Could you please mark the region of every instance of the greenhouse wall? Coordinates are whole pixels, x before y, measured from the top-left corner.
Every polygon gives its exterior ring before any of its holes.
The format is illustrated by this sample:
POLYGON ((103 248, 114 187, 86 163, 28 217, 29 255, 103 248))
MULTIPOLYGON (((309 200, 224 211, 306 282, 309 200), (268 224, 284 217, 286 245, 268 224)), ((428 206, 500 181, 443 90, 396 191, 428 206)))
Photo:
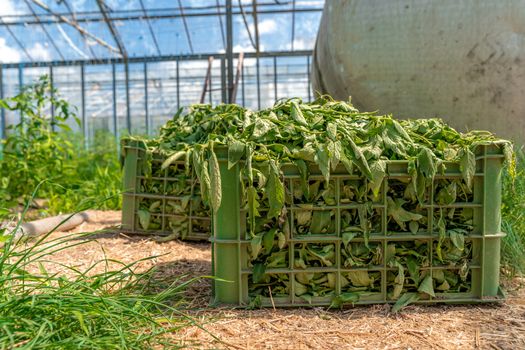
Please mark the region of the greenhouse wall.
MULTIPOLYGON (((114 134, 117 138, 124 134, 154 135, 157 129, 175 114, 179 108, 200 102, 208 65, 208 55, 143 58, 130 59, 127 64, 119 59, 100 61, 45 62, 22 64, 0 64, 0 98, 13 96, 20 92, 20 87, 29 84, 42 75, 48 74, 61 95, 77 108, 77 114, 84 127, 78 126, 71 120, 71 125, 74 130, 83 131, 88 141, 93 139, 97 130, 104 130, 114 134), (126 81, 126 66, 128 70, 128 78, 126 81)), ((240 73, 236 103, 254 109, 269 107, 279 98, 296 96, 308 101, 313 100, 313 93, 310 87, 310 70, 311 50, 290 52, 261 53, 259 59, 252 53, 245 55, 243 67, 240 73)), ((205 98, 205 103, 218 104, 226 100, 226 84, 225 54, 213 55, 214 59, 211 71, 211 83, 205 98)), ((5 135, 5 127, 18 122, 21 118, 18 113, 1 109, 2 135, 5 135)), ((233 64, 237 65, 237 57, 233 64)))

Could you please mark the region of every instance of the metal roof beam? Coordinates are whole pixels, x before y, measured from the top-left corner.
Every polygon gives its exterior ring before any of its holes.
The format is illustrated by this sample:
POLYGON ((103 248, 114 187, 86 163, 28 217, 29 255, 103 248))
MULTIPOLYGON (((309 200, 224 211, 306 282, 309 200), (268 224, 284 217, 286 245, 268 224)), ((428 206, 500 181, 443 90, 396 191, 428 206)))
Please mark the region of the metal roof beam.
POLYGON ((30 0, 24 0, 24 1, 31 12, 33 16, 37 21, 40 26, 44 32, 46 36, 59 55, 62 60, 66 59, 65 58, 61 51, 58 47, 53 39, 45 27, 40 21, 36 13, 32 7, 30 2, 28 1, 30 0))
POLYGON ((113 24, 113 22, 109 17, 106 11, 106 9, 107 5, 105 4, 103 0, 97 0, 97 3, 101 13, 103 16, 104 20, 108 26, 109 29, 119 49, 120 54, 125 58, 129 57, 128 56, 125 46, 118 32, 113 24))
MULTIPOLYGON (((83 28, 78 25, 77 23, 73 22, 66 17, 53 11, 43 3, 39 0, 31 0, 32 2, 46 11, 50 14, 73 27, 79 32, 84 34, 94 40, 101 45, 105 47, 114 52, 121 53, 118 49, 107 43, 103 40, 92 34, 83 28)), ((41 23, 45 22, 40 21, 41 23)))
MULTIPOLYGON (((131 15, 119 15, 127 12, 123 11, 115 11, 112 20, 115 21, 123 21, 142 20, 146 19, 150 20, 169 19, 184 17, 210 17, 225 16, 227 12, 221 11, 190 13, 185 12, 184 14, 176 13, 169 13, 174 11, 178 11, 178 9, 167 9, 161 12, 157 10, 158 14, 151 14, 152 10, 149 10, 149 14, 145 17, 143 13, 137 13, 136 11, 131 15)), ((71 25, 72 21, 65 17, 69 14, 63 14, 55 13, 47 19, 45 19, 40 15, 40 22, 44 24, 63 23, 67 23, 71 25)), ((88 16, 93 15, 91 12, 78 12, 76 23, 90 23, 103 22, 105 18, 99 17, 80 17, 80 15, 88 16)), ((257 11, 259 15, 270 15, 291 13, 294 10, 288 9, 274 9, 264 10, 262 9, 257 11)), ((7 25, 22 25, 22 26, 34 24, 38 24, 38 22, 28 19, 13 21, 8 23, 7 25)), ((300 8, 296 9, 295 13, 322 12, 323 8, 319 8, 300 8)), ((242 15, 240 9, 232 11, 232 15, 242 15)), ((246 15, 253 15, 253 9, 244 11, 246 15)), ((18 19, 27 17, 25 16, 16 16, 18 19)), ((5 18, 11 18, 14 16, 5 16, 5 18)), ((0 24, 0 26, 7 24, 0 24)), ((39 0, 31 0, 35 1, 39 0)))
POLYGON ((191 39, 191 36, 189 32, 188 26, 186 21, 186 17, 184 14, 183 8, 180 0, 178 0, 179 8, 184 27, 191 53, 193 54, 194 53, 193 46, 191 39))
MULTIPOLYGON (((145 19, 149 28, 150 34, 151 35, 155 45, 157 52, 158 55, 161 55, 161 51, 158 44, 157 40, 152 27, 150 20, 146 18, 147 19, 145 19)), ((145 16, 147 16, 147 13, 144 6, 143 1, 144 0, 139 0, 140 4, 140 5, 145 16)))
MULTIPOLYGON (((80 60, 52 61, 46 62, 42 61, 15 63, 4 63, 2 64, 4 68, 16 68, 21 65, 25 67, 38 67, 61 66, 72 66, 84 64, 87 65, 92 65, 121 64, 126 62, 123 58, 102 58, 104 59, 80 60)), ((227 56, 225 54, 207 53, 205 54, 181 55, 147 56, 139 57, 130 57, 126 60, 130 63, 155 62, 177 61, 207 60, 209 56, 214 56, 217 60, 227 56)), ((291 57, 310 56, 313 52, 310 50, 298 50, 294 51, 287 51, 259 52, 259 58, 270 57, 291 57)), ((255 52, 244 52, 244 58, 256 58, 257 56, 255 52)), ((237 58, 239 55, 234 52, 233 57, 237 58)))
MULTIPOLYGON (((67 0, 63 0, 63 2, 72 18, 74 23, 77 23, 78 26, 76 16, 74 12, 69 4, 67 0)), ((96 59, 97 57, 94 51, 88 42, 87 37, 84 33, 80 33, 84 40, 84 41, 92 56, 93 57, 96 59)))

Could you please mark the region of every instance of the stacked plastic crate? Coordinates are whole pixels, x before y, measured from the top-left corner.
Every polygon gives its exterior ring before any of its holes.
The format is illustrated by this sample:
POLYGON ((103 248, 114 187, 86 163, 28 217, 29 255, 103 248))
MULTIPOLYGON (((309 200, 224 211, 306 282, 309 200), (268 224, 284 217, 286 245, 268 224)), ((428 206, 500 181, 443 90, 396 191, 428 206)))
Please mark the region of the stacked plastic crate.
MULTIPOLYGON (((466 183, 458 163, 443 163, 443 171, 426 184, 424 198, 414 198, 411 187, 411 177, 407 161, 388 161, 387 174, 376 194, 371 193, 369 182, 357 171, 350 174, 342 165, 332 172, 328 183, 313 164, 306 184, 302 182, 299 170, 293 165, 282 166, 281 170, 285 191, 285 207, 279 217, 269 219, 265 216, 269 208, 259 207, 257 218, 249 218, 245 179, 239 179, 239 164, 228 170, 225 150, 221 156, 222 204, 213 219, 213 269, 218 279, 214 284, 214 303, 261 306, 300 306, 317 305, 338 307, 348 304, 391 303, 481 302, 496 301, 503 299, 499 284, 500 247, 502 237, 500 213, 501 199, 501 180, 504 156, 502 147, 496 143, 476 148, 476 171, 471 185, 466 183)), ((256 186, 258 198, 264 198, 264 190, 256 186)))

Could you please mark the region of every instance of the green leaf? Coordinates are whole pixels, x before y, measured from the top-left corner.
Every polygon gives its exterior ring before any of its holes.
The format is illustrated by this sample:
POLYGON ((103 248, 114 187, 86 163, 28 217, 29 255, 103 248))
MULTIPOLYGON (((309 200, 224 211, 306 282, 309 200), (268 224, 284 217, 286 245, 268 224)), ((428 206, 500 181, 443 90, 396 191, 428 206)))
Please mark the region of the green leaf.
POLYGON ((423 280, 419 286, 418 291, 418 292, 427 294, 433 297, 435 297, 435 295, 433 285, 433 281, 431 276, 429 275, 427 275, 423 280))
POLYGON ((315 157, 315 161, 317 164, 327 183, 329 182, 330 174, 330 170, 329 165, 330 159, 328 150, 325 144, 319 144, 317 148, 316 156, 315 157))
POLYGON ((260 216, 258 209, 260 205, 258 200, 258 196, 256 188, 251 185, 246 190, 247 194, 248 208, 249 224, 250 228, 250 232, 254 233, 253 232, 255 228, 255 218, 260 216))
POLYGON ((410 221, 409 224, 409 229, 412 234, 417 234, 419 230, 419 225, 418 221, 410 221))
POLYGON ((347 272, 346 277, 350 279, 353 285, 357 287, 365 287, 369 286, 373 283, 373 279, 370 278, 368 272, 363 270, 356 270, 358 271, 353 271, 347 272))
POLYGON ((140 224, 143 229, 146 230, 149 228, 151 216, 150 212, 146 210, 140 209, 138 210, 139 222, 140 224))
POLYGON ((378 160, 370 164, 371 179, 369 183, 370 188, 373 192, 374 198, 378 197, 381 186, 386 175, 386 162, 383 160, 378 160))
POLYGON ((394 280, 394 287, 392 295, 392 299, 396 299, 400 296, 404 286, 404 282, 405 278, 404 269, 403 265, 396 261, 395 262, 395 267, 396 265, 398 269, 398 273, 396 276, 394 280))
POLYGON ((416 293, 405 293, 399 298, 392 308, 391 312, 393 313, 397 313, 398 312, 402 309, 410 304, 415 302, 419 300, 420 298, 418 294, 416 293))
POLYGON ((311 225, 310 228, 310 232, 313 234, 327 234, 329 229, 331 225, 332 220, 331 214, 333 213, 330 211, 320 211, 318 210, 313 212, 311 225))
POLYGON ((387 212, 388 216, 392 217, 397 224, 404 230, 406 229, 405 222, 414 221, 418 221, 424 217, 420 214, 410 212, 404 209, 402 206, 405 202, 402 198, 396 198, 395 200, 388 196, 387 199, 387 212))
POLYGON ((244 154, 245 148, 245 144, 242 142, 237 140, 233 140, 229 142, 228 147, 228 169, 230 169, 237 164, 244 154))
POLYGON ((251 252, 251 256, 252 260, 256 259, 260 252, 262 248, 262 242, 263 234, 265 233, 260 233, 254 236, 253 236, 251 240, 250 239, 251 252))
POLYGON ((265 265, 261 263, 256 263, 258 264, 254 264, 253 268, 252 281, 256 284, 262 282, 266 270, 266 266, 265 265))
POLYGON ((342 235, 342 240, 343 244, 345 247, 345 249, 349 242, 357 236, 358 232, 343 232, 342 235))
POLYGON ((164 170, 170 166, 173 163, 179 159, 186 155, 186 151, 178 151, 171 155, 162 163, 161 168, 163 170, 164 170))
POLYGON ((448 291, 450 288, 450 286, 447 280, 444 280, 444 282, 436 287, 437 290, 442 291, 448 291))
POLYGON ((294 279, 294 283, 295 295, 298 296, 302 296, 302 295, 307 293, 308 292, 308 288, 304 285, 300 283, 295 280, 294 279))
POLYGON ((284 205, 285 196, 284 191, 284 187, 279 177, 279 172, 274 160, 270 160, 270 171, 267 182, 266 186, 266 190, 268 197, 270 207, 268 213, 268 218, 276 218, 280 216, 282 209, 284 205))
POLYGON ((333 296, 329 308, 341 308, 348 304, 353 304, 359 301, 360 297, 361 296, 357 293, 353 292, 347 292, 337 295, 333 296))
POLYGON ((222 194, 221 183, 220 170, 217 158, 212 149, 210 155, 209 161, 210 171, 210 192, 209 197, 210 201, 210 205, 215 214, 217 212, 221 203, 222 194))
POLYGON ((327 125, 326 129, 327 135, 332 141, 336 141, 337 139, 337 125, 334 123, 333 122, 329 122, 327 125))
POLYGON ((304 117, 302 112, 297 102, 293 101, 291 103, 292 107, 291 112, 291 117, 299 124, 303 126, 308 126, 308 124, 305 118, 304 117))
POLYGON ((284 233, 280 231, 277 232, 278 240, 278 247, 279 249, 283 249, 285 247, 286 243, 286 237, 284 233))
POLYGON ((461 231, 455 230, 452 230, 448 231, 451 240, 454 246, 461 251, 465 250, 464 249, 464 241, 465 243, 464 235, 461 231))
POLYGON ((286 261, 286 259, 288 255, 288 251, 284 250, 285 251, 280 251, 272 253, 267 259, 266 262, 266 267, 268 268, 283 267, 288 267, 288 265, 286 261))
POLYGON ((204 160, 202 163, 201 173, 201 177, 199 178, 200 182, 201 195, 204 202, 209 203, 209 199, 211 183, 209 172, 209 165, 208 161, 204 160))
POLYGON ((417 260, 414 256, 411 255, 407 257, 406 265, 410 276, 416 285, 419 284, 419 278, 420 280, 419 273, 419 269, 420 265, 417 260))
POLYGON ((452 204, 456 202, 457 194, 457 185, 455 181, 453 181, 448 185, 440 190, 437 195, 436 198, 436 203, 439 205, 448 205, 452 204))
POLYGON ((262 243, 263 243, 263 247, 266 253, 270 253, 273 247, 275 235, 277 230, 278 229, 274 228, 264 233, 262 243))
POLYGON ((300 272, 295 274, 296 280, 302 284, 308 285, 313 279, 315 274, 314 273, 304 272, 300 272))
POLYGON ((476 165, 475 154, 467 147, 465 147, 460 150, 459 154, 459 158, 460 170, 469 190, 472 188, 472 184, 476 169, 476 165))

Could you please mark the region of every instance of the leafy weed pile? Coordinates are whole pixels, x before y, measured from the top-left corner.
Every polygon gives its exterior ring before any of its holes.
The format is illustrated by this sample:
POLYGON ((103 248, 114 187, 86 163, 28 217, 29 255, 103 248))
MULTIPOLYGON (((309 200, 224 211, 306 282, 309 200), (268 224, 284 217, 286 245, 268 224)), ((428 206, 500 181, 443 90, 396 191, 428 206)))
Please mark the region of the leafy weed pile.
POLYGON ((231 104, 214 107, 195 104, 187 115, 179 114, 162 128, 160 137, 148 144, 149 154, 157 153, 165 155, 162 169, 183 165, 187 172, 195 172, 203 201, 216 213, 224 199, 221 187, 221 161, 227 161, 229 169, 237 169, 242 189, 241 211, 247 215, 243 225, 251 274, 248 290, 255 304, 265 297, 298 297, 308 303, 329 295, 334 306, 382 292, 388 300, 397 300, 400 305, 422 298, 435 297, 437 293, 472 293, 472 271, 478 263, 474 256, 473 237, 482 234, 474 219, 480 215, 481 200, 475 188, 484 184, 477 174, 482 171, 484 150, 495 148, 513 172, 514 157, 511 143, 497 138, 487 132, 472 131, 463 135, 436 119, 398 120, 391 117, 359 112, 350 104, 323 97, 312 103, 303 103, 297 99, 279 101, 271 108, 256 113, 231 104), (380 279, 380 269, 387 271, 386 282, 380 279), (392 241, 383 238, 398 237, 392 241))

